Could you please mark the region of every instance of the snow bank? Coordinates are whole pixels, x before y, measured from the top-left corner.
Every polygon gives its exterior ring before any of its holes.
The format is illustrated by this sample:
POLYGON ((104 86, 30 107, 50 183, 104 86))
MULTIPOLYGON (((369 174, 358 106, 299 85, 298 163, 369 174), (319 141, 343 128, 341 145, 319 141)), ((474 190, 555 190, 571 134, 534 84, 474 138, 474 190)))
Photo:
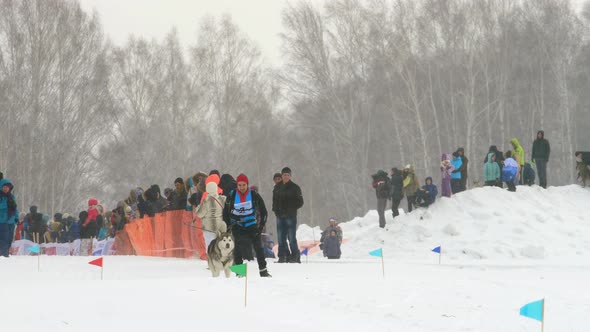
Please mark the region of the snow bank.
MULTIPOLYGON (((385 229, 378 228, 378 216, 376 211, 369 211, 363 218, 356 218, 340 225, 348 242, 342 248, 343 258, 366 258, 367 252, 379 247, 383 247, 385 257, 400 258, 420 261, 433 259, 430 249, 442 244, 444 259, 450 260, 493 260, 520 259, 533 260, 561 260, 565 258, 576 260, 590 256, 590 212, 587 205, 590 201, 590 190, 576 185, 560 187, 550 187, 546 190, 539 187, 518 186, 515 194, 496 187, 475 188, 449 198, 439 198, 435 204, 428 209, 419 209, 392 220, 391 210, 386 211, 387 225, 385 229)), ((297 239, 312 240, 312 231, 308 226, 300 225, 297 239)), ((316 227, 315 235, 318 240, 320 232, 316 227)), ((404 200, 401 206, 407 206, 404 200)))

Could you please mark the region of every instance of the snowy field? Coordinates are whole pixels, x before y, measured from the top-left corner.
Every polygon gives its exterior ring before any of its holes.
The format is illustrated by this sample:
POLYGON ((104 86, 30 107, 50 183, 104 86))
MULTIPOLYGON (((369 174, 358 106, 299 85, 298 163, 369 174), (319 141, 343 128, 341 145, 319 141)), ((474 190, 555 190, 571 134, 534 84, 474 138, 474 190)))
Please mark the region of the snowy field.
MULTIPOLYGON (((572 186, 547 189, 519 187, 515 194, 494 188, 475 189, 450 199, 442 199, 426 213, 422 209, 392 221, 389 210, 387 230, 379 229, 375 210, 342 225, 347 243, 342 247, 343 259, 329 262, 318 254, 310 256, 307 264, 270 264, 271 279, 263 279, 253 272, 248 279, 248 306, 244 308, 244 279, 211 278, 205 261, 138 257, 105 257, 104 281, 100 281, 100 268, 86 264, 92 257, 41 256, 41 272, 37 272, 37 257, 0 258, 0 325, 3 331, 352 331, 541 331, 540 323, 517 315, 519 308, 526 303, 546 297, 546 316, 545 331, 590 331, 590 219, 587 206, 590 201, 590 190, 572 186), (382 274, 380 258, 368 256, 368 251, 382 247, 385 258, 385 279, 382 274), (443 246, 442 265, 438 265, 438 256, 429 250, 439 245, 443 246)), ((301 226, 298 234, 301 239, 311 239, 313 233, 309 227, 301 226)), ((250 262, 250 273, 257 270, 256 262, 250 262)))

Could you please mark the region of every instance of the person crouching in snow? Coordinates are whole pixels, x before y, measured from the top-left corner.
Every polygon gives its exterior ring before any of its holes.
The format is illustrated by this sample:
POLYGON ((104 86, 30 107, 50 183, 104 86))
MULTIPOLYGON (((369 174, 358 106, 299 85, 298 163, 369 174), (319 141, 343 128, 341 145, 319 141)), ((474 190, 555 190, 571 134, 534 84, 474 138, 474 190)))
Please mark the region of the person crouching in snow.
POLYGON ((330 218, 329 222, 329 226, 322 232, 320 240, 320 246, 319 244, 320 249, 324 250, 325 246, 325 240, 328 238, 332 231, 335 231, 340 245, 342 242, 342 232, 341 228, 337 224, 337 222, 335 218, 330 218))
POLYGON ((443 154, 441 160, 441 178, 442 176, 441 191, 442 191, 441 195, 445 197, 452 197, 451 182, 451 175, 454 169, 451 163, 451 158, 450 154, 443 154))
POLYGON ((417 191, 417 195, 416 201, 419 207, 427 207, 432 204, 433 204, 438 194, 438 190, 436 186, 432 182, 432 177, 427 177, 425 181, 425 185, 417 191))
POLYGON ((217 233, 223 233, 227 232, 227 226, 223 220, 223 208, 226 202, 226 196, 218 194, 218 185, 212 181, 206 184, 206 191, 207 195, 199 205, 195 208, 195 214, 202 219, 202 224, 204 229, 203 233, 206 244, 206 249, 209 245, 217 236, 217 233))
POLYGON ((516 160, 512 158, 512 151, 507 151, 506 154, 506 158, 504 162, 504 165, 502 173, 502 180, 508 185, 508 190, 514 192, 517 190, 515 185, 518 180, 518 172, 519 166, 516 160))

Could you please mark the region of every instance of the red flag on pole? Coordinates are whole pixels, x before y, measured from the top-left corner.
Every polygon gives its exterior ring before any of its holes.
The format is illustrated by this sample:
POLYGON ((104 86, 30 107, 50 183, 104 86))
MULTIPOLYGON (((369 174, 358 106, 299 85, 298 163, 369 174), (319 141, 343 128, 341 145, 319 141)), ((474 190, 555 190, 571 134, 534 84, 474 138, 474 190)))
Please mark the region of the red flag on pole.
POLYGON ((97 266, 102 267, 103 265, 103 258, 102 257, 89 262, 88 264, 97 266))

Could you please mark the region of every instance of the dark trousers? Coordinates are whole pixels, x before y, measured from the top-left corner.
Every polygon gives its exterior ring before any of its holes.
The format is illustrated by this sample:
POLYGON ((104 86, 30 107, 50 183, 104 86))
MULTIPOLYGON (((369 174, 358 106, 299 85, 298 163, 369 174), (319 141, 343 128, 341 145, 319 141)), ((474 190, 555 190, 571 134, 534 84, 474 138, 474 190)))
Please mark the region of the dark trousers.
POLYGON ((277 217, 277 229, 278 251, 278 257, 285 257, 290 256, 290 252, 288 247, 287 244, 287 230, 286 219, 277 217))
POLYGON ((8 224, 4 223, 0 223, 0 256, 8 257, 9 255, 10 241, 10 235, 13 234, 9 232, 10 228, 8 224))
POLYGON ((407 196, 408 208, 408 213, 412 211, 415 204, 416 198, 416 196, 414 195, 412 196, 407 196))
POLYGON ((459 193, 459 192, 463 191, 462 188, 462 184, 461 179, 451 179, 451 189, 453 194, 459 193))
POLYGON ((398 216, 399 216, 399 206, 401 202, 401 199, 393 198, 392 201, 392 214, 394 218, 398 216))
POLYGON ((485 186, 496 186, 498 185, 498 181, 497 181, 491 180, 493 181, 487 181, 485 182, 485 186))
POLYGON ((379 217, 379 226, 382 228, 384 228, 386 224, 385 218, 385 214, 384 214, 386 207, 387 203, 387 199, 385 198, 378 198, 377 201, 377 210, 379 217))
POLYGON ((537 167, 537 173, 539 180, 539 185, 544 188, 548 187, 547 186, 547 170, 546 172, 547 166, 547 161, 542 159, 535 159, 536 169, 537 167))
POLYGON ((511 182, 506 182, 507 186, 509 191, 514 192, 516 191, 516 187, 514 181, 509 181, 511 182))
POLYGON ((295 258, 299 258, 300 254, 299 250, 296 236, 297 224, 297 216, 290 216, 286 217, 278 217, 278 225, 280 224, 282 229, 283 235, 278 237, 279 254, 279 258, 289 256, 295 258), (282 246, 283 250, 280 250, 282 246), (290 249, 290 255, 288 254, 290 249), (287 240, 288 242, 288 248, 287 245, 287 240))
POLYGON ((256 226, 255 225, 246 228, 242 228, 238 226, 232 228, 232 233, 234 237, 235 242, 234 255, 234 263, 237 265, 242 264, 245 253, 242 253, 243 248, 248 247, 244 244, 250 242, 253 244, 259 268, 260 271, 266 269, 266 263, 264 251, 262 247, 261 240, 261 236, 256 226))

